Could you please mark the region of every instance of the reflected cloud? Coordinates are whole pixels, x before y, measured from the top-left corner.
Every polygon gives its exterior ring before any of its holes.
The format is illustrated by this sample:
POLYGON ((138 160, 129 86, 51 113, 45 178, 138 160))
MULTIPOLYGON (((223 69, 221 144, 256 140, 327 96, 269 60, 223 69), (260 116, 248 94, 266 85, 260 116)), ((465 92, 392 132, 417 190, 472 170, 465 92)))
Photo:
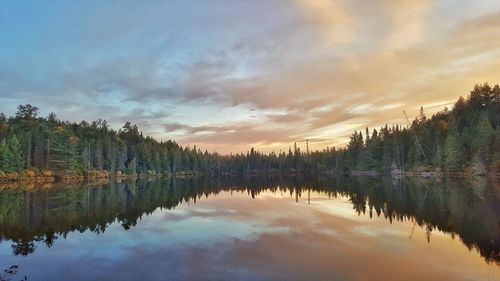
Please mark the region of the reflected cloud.
POLYGON ((358 226, 353 228, 353 232, 368 236, 375 237, 383 236, 389 239, 391 238, 386 236, 391 236, 408 237, 408 233, 403 231, 399 230, 388 229, 384 227, 362 226, 358 226))
POLYGON ((344 198, 337 201, 337 204, 333 204, 329 201, 312 201, 311 204, 316 207, 325 212, 342 218, 354 221, 368 221, 371 219, 353 212, 352 206, 347 198, 344 198))
POLYGON ((0 260, 4 263, 21 265, 27 275, 49 280, 79 276, 92 280, 114 279, 133 280, 140 276, 149 280, 196 280, 203 279, 276 280, 330 280, 334 277, 349 280, 364 280, 369 277, 384 280, 400 280, 411 276, 410 280, 467 280, 474 276, 482 276, 487 272, 496 275, 500 274, 496 266, 498 248, 496 210, 498 195, 495 188, 483 182, 480 187, 469 185, 464 182, 423 181, 394 183, 389 179, 361 178, 266 178, 250 178, 186 179, 114 183, 103 186, 55 186, 51 189, 32 189, 28 191, 4 189, 0 194, 1 207, 0 230, 6 243, 0 243, 0 260), (26 256, 13 256, 11 244, 19 248, 34 246, 34 251, 26 256), (411 239, 407 239, 415 223, 416 227, 411 239), (426 200, 426 208, 420 209, 422 200, 426 200))

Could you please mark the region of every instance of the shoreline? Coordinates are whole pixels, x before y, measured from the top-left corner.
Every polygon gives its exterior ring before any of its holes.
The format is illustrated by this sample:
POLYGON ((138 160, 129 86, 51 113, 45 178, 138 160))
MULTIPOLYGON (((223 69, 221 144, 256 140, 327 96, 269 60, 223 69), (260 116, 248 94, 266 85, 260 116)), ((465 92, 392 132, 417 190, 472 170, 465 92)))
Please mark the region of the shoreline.
POLYGON ((26 171, 18 172, 4 173, 0 174, 0 183, 25 182, 38 182, 42 183, 57 182, 64 182, 68 181, 70 182, 89 181, 103 179, 131 179, 157 177, 173 177, 171 176, 179 177, 207 175, 207 174, 196 172, 187 172, 165 173, 161 174, 153 172, 134 174, 127 174, 120 172, 111 172, 104 170, 94 170, 82 172, 76 171, 45 171, 37 172, 30 170, 24 170, 26 171))
MULTIPOLYGON (((293 171, 276 171, 258 172, 254 171, 241 174, 236 172, 207 173, 193 172, 181 172, 160 174, 152 173, 128 175, 120 172, 112 173, 104 170, 102 171, 90 171, 82 173, 68 171, 64 172, 43 171, 38 173, 31 171, 26 171, 19 173, 13 173, 5 174, 0 176, 0 190, 4 189, 4 186, 12 186, 22 184, 33 186, 38 185, 87 183, 100 183, 104 184, 113 181, 161 178, 184 178, 206 176, 223 176, 221 177, 234 176, 253 177, 265 175, 279 175, 300 176, 311 172, 293 171)), ((433 172, 429 171, 423 172, 408 172, 398 171, 387 174, 376 171, 351 171, 348 173, 342 173, 331 171, 320 171, 312 172, 313 174, 329 176, 366 177, 381 177, 404 178, 402 177, 429 179, 459 178, 470 179, 476 178, 493 179, 500 179, 500 174, 496 173, 481 174, 477 174, 462 172, 455 173, 433 172)))

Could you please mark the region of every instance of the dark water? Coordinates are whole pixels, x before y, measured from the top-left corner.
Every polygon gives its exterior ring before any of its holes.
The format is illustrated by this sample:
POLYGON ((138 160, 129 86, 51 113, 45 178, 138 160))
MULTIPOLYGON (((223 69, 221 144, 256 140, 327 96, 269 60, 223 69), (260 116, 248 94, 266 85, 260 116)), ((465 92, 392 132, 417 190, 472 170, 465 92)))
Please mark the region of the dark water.
POLYGON ((29 280, 500 280, 500 190, 497 185, 480 179, 475 182, 374 179, 364 178, 351 179, 289 178, 242 179, 226 178, 214 180, 201 178, 114 183, 103 185, 77 185, 46 188, 0 190, 0 265, 3 269, 18 264, 20 272, 12 280, 18 280, 27 276, 29 280))

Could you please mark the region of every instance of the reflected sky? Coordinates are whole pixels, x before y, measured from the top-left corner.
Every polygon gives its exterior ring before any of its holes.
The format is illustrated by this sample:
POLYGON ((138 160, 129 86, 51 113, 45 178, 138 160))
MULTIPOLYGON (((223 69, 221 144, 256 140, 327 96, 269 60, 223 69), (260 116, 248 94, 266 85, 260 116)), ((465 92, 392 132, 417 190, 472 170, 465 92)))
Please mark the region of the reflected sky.
POLYGON ((226 191, 181 204, 171 210, 158 208, 150 214, 142 216, 136 226, 126 231, 120 223, 114 222, 100 235, 85 229, 83 233, 73 231, 49 248, 38 242, 36 252, 27 256, 13 256, 10 242, 4 240, 0 245, 0 265, 6 267, 16 263, 31 280, 380 280, 498 280, 500 276, 500 267, 494 264, 487 264, 475 249, 469 250, 458 240, 437 230, 432 230, 432 242, 428 243, 426 229, 417 225, 413 237, 409 239, 413 224, 412 220, 390 221, 381 216, 358 215, 347 197, 340 196, 333 198, 321 193, 313 192, 297 199, 288 193, 267 190, 260 193, 254 198, 243 192, 226 191))

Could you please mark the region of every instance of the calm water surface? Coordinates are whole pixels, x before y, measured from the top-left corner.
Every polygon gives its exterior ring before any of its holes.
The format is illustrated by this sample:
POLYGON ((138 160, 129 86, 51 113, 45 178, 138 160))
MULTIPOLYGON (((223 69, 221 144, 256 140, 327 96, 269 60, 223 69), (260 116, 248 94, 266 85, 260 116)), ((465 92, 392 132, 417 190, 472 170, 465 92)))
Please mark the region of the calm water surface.
POLYGON ((287 178, 243 179, 228 178, 214 179, 196 179, 125 182, 100 185, 80 185, 0 190, 0 265, 3 269, 17 264, 21 269, 14 281, 27 275, 29 280, 500 280, 500 190, 496 184, 478 180, 470 182, 375 179, 364 178, 352 179, 287 178))

